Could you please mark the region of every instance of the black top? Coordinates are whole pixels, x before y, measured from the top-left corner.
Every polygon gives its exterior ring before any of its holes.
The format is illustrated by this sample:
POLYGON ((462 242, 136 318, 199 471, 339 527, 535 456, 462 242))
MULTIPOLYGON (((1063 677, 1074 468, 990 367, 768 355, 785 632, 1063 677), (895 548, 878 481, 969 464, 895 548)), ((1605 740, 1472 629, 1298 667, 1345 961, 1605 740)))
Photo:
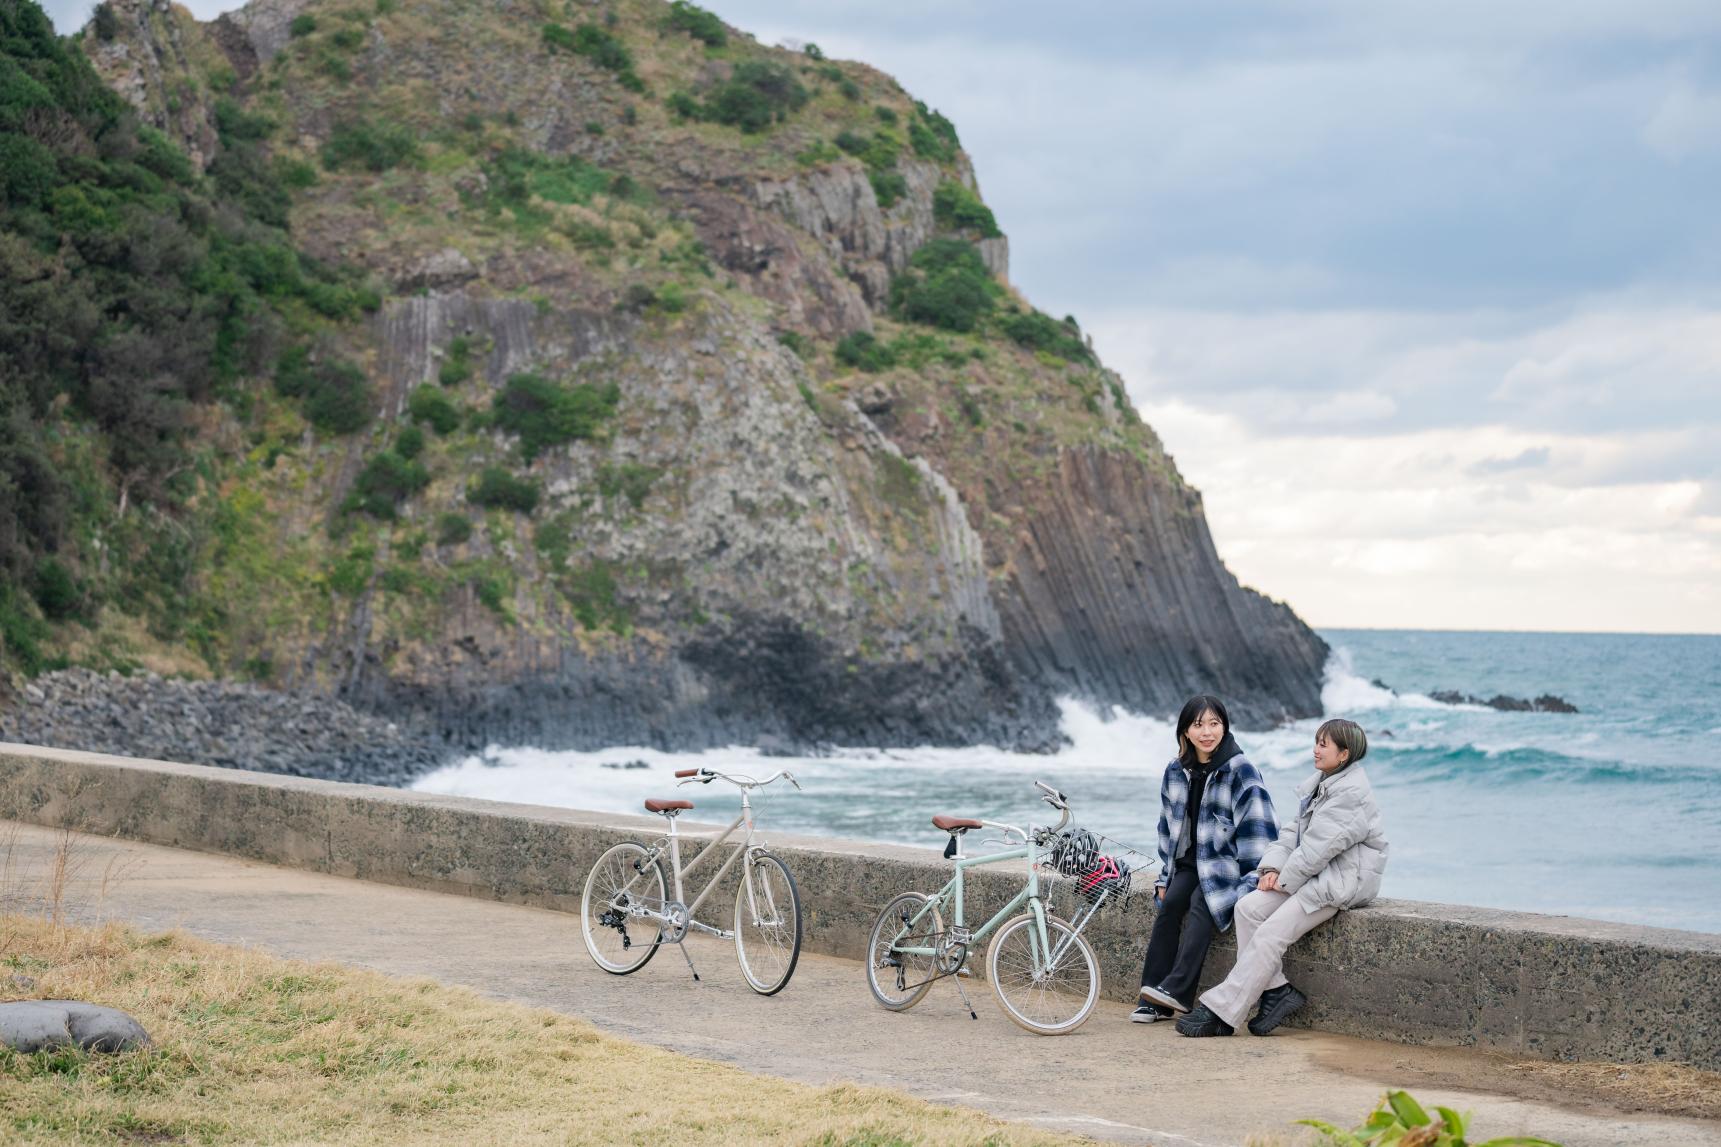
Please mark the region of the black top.
POLYGON ((1241 750, 1228 730, 1223 739, 1217 746, 1206 763, 1184 763, 1190 778, 1190 789, 1186 806, 1185 823, 1182 839, 1187 850, 1193 850, 1195 846, 1197 822, 1207 780, 1213 770, 1219 765, 1240 754, 1241 750))

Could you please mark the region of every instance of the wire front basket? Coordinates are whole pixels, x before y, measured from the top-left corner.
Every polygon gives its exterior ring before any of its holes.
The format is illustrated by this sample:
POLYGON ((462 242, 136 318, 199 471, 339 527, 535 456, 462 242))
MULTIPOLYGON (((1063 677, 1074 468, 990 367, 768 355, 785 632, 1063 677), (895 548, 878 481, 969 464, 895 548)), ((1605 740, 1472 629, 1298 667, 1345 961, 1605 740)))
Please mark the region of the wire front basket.
POLYGON ((1151 860, 1133 848, 1083 828, 1072 826, 1054 835, 1048 842, 1042 865, 1044 870, 1070 886, 1076 896, 1093 908, 1127 906, 1130 897, 1134 866, 1151 860))

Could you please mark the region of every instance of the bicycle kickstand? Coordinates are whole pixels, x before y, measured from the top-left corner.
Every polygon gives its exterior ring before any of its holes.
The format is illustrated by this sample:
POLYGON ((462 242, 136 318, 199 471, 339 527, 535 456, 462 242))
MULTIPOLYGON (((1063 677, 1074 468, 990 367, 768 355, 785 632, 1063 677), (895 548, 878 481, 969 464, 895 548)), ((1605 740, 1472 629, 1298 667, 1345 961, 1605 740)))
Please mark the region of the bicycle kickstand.
POLYGON ((970 1012, 971 1018, 977 1021, 978 1017, 972 1004, 969 1000, 958 976, 953 974, 951 978, 956 987, 963 1002, 970 1012))
POLYGON ((685 944, 677 945, 682 952, 695 982, 700 982, 700 977, 694 966, 685 944))

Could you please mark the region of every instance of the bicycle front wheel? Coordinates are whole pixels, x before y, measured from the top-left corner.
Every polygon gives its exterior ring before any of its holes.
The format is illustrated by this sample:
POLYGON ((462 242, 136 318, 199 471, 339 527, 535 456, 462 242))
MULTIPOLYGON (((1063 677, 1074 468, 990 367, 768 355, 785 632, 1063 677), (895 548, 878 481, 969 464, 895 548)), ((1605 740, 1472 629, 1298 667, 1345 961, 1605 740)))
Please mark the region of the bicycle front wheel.
POLYGON ((657 919, 632 914, 635 909, 663 912, 666 898, 666 884, 661 865, 639 844, 630 842, 615 845, 600 856, 586 880, 581 906, 581 930, 588 951, 595 963, 607 972, 621 976, 636 971, 650 961, 661 943, 662 925, 657 919))
POLYGON ((893 1011, 905 1011, 920 1001, 926 994, 939 970, 936 956, 928 953, 936 949, 942 940, 943 922, 936 903, 929 905, 930 897, 916 892, 904 892, 892 899, 877 917, 870 933, 866 958, 866 971, 869 988, 879 1004, 893 1011), (904 952, 904 948, 926 949, 918 953, 904 952))
POLYGON ((1097 959, 1088 942, 1066 922, 1049 914, 1045 916, 1047 947, 1041 945, 1033 913, 1024 913, 1005 924, 992 942, 988 956, 988 973, 999 1005, 1014 1022, 1032 1032, 1045 1035, 1067 1034, 1082 1025, 1092 1012, 1100 993, 1101 977, 1097 959))
POLYGON ((797 965, 802 938, 802 920, 797 888, 789 869, 777 856, 758 850, 747 857, 736 899, 734 929, 738 961, 748 985, 758 994, 771 996, 786 987, 797 965))

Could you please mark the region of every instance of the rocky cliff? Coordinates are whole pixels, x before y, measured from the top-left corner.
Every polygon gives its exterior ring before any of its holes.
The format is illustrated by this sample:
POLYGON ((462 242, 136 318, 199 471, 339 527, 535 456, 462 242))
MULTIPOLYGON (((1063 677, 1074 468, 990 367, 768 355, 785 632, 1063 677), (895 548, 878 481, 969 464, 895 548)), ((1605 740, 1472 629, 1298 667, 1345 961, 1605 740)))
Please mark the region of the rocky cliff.
POLYGON ((143 119, 177 142, 219 183, 262 171, 304 261, 369 284, 371 313, 356 319, 310 301, 277 304, 262 370, 199 416, 197 484, 184 527, 200 539, 184 579, 193 623, 176 634, 111 606, 60 631, 72 661, 174 668, 323 693, 425 723, 453 742, 709 744, 742 741, 1051 745, 1060 693, 1164 714, 1195 689, 1222 693, 1252 725, 1316 712, 1325 645, 1284 606, 1241 587, 1216 555, 1199 501, 1072 320, 1043 316, 1008 285, 1008 251, 950 123, 869 67, 761 45, 694 6, 635 0, 560 5, 522 0, 259 0, 208 25, 148 0, 107 0, 82 38, 86 55, 143 119))

